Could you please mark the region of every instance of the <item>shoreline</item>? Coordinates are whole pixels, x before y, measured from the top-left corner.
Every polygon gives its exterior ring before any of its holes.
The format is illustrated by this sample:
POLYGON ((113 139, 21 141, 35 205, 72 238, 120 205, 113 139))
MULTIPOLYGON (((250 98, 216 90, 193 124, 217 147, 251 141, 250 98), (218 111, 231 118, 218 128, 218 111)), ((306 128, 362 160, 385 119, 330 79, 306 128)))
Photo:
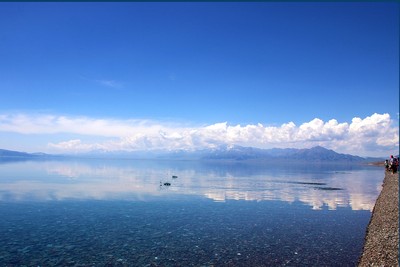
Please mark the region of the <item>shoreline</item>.
POLYGON ((363 250, 358 262, 358 266, 399 266, 399 206, 399 184, 398 173, 393 174, 386 171, 381 193, 379 194, 372 212, 371 218, 367 228, 363 250))

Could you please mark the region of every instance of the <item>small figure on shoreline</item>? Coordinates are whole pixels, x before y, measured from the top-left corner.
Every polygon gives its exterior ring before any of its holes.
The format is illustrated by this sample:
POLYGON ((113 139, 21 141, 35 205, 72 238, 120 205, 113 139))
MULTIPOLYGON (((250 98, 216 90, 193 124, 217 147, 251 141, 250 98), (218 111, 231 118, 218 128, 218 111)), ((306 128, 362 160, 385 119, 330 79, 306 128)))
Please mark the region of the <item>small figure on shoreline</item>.
POLYGON ((392 171, 393 174, 397 172, 399 162, 398 158, 394 157, 392 156, 394 155, 391 155, 389 161, 389 165, 387 169, 388 171, 392 171))

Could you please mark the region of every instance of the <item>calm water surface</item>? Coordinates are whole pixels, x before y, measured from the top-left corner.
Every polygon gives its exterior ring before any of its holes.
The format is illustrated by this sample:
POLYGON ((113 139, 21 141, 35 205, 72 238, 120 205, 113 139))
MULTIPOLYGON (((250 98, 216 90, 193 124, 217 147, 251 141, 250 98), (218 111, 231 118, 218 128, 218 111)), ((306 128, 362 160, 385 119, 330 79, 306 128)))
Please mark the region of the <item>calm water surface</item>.
POLYGON ((40 161, 0 162, 0 266, 346 266, 355 266, 362 249, 364 235, 376 199, 380 191, 384 173, 382 168, 359 166, 295 164, 289 167, 266 164, 246 164, 237 162, 154 161, 124 160, 65 160, 61 161, 40 161))

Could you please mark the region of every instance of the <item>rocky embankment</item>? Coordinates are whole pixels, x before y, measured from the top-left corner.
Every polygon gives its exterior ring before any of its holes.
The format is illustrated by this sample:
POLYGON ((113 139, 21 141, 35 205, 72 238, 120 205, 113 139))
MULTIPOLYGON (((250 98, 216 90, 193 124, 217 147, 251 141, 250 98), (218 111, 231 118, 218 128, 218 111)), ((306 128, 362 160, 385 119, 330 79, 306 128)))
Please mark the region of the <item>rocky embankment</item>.
POLYGON ((362 255, 357 266, 399 266, 399 186, 398 173, 394 174, 386 172, 383 184, 382 190, 375 204, 370 222, 368 226, 364 246, 362 255))

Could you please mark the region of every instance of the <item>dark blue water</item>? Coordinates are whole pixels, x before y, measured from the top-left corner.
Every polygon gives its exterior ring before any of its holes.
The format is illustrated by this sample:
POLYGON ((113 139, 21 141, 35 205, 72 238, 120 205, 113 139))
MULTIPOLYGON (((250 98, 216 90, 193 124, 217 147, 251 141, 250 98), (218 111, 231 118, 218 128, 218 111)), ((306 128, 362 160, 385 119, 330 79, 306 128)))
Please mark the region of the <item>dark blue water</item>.
POLYGON ((355 266, 362 249, 364 235, 375 200, 379 193, 383 177, 383 169, 369 167, 334 165, 324 166, 294 165, 289 168, 274 165, 258 164, 150 161, 85 160, 20 162, 0 164, 0 266, 273 266, 355 266))

